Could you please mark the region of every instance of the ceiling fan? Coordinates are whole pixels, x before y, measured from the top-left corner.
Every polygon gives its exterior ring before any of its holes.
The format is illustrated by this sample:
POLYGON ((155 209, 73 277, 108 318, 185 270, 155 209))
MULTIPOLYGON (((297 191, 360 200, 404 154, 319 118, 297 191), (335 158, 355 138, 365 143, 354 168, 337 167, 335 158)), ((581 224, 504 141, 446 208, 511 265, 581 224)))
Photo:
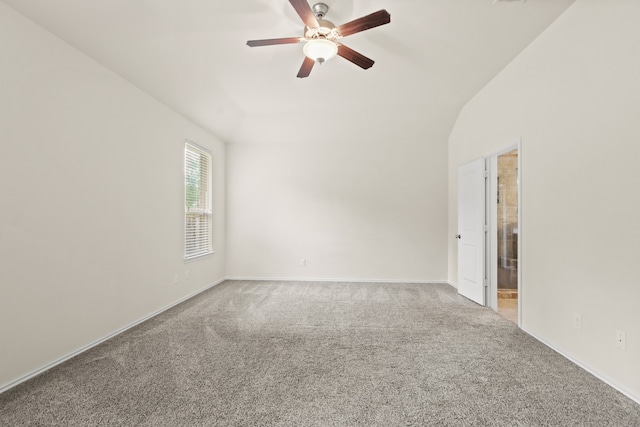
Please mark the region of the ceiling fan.
POLYGON ((306 0, 288 0, 301 18, 305 25, 303 37, 296 37, 256 40, 251 40, 246 43, 251 47, 307 42, 303 49, 305 59, 296 77, 303 78, 308 77, 315 63, 321 63, 338 55, 364 69, 368 69, 373 65, 374 61, 338 42, 338 39, 385 24, 390 23, 390 14, 384 9, 354 20, 339 26, 335 25, 329 21, 323 19, 330 8, 325 3, 317 3, 311 8, 306 0))

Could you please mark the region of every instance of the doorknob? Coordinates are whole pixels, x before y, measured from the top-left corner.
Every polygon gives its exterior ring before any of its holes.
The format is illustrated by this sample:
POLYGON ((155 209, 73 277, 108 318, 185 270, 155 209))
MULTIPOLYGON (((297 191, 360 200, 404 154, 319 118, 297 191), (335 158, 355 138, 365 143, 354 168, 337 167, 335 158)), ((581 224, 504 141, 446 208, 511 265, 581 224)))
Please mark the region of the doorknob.
POLYGON ((461 239, 461 235, 459 234, 454 237, 457 239, 461 239))

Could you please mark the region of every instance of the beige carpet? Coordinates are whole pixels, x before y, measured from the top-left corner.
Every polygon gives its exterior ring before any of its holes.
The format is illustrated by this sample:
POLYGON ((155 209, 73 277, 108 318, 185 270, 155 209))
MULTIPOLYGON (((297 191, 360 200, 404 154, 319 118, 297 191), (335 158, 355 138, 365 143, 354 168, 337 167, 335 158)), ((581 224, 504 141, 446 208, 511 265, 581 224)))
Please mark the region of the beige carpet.
POLYGON ((496 313, 461 298, 447 285, 335 283, 236 282, 230 280, 0 396, 0 426, 44 425, 77 426, 97 425, 150 426, 366 426, 433 425, 612 426, 640 426, 640 406, 527 335, 496 313))

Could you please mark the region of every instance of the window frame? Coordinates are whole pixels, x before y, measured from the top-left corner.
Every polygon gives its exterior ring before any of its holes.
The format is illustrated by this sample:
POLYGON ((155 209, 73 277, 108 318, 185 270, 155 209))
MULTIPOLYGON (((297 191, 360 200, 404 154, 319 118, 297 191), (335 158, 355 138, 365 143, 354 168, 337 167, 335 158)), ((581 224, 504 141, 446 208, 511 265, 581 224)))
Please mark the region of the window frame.
POLYGON ((184 215, 183 220, 183 255, 185 263, 216 253, 213 249, 213 158, 211 151, 189 140, 185 140, 183 152, 183 183, 184 187, 183 200, 184 215), (208 166, 205 177, 201 170, 199 176, 199 181, 205 180, 206 187, 204 190, 204 194, 199 197, 199 207, 188 207, 189 199, 189 191, 188 172, 189 170, 188 159, 189 152, 198 156, 205 156, 208 162, 208 166), (202 233, 197 224, 194 234, 190 234, 190 215, 193 220, 194 215, 199 216, 206 219, 206 237, 204 242, 200 242, 202 233), (192 242, 196 242, 196 247, 194 248, 192 242), (204 207, 202 202, 204 196, 204 207))

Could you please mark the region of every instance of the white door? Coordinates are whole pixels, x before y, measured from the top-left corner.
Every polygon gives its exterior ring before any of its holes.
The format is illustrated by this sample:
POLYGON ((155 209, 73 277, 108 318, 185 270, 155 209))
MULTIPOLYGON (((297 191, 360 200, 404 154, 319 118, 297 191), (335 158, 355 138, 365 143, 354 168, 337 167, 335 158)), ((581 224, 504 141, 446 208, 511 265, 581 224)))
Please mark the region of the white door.
POLYGON ((458 293, 482 305, 485 305, 485 287, 484 283, 485 251, 485 160, 482 158, 458 167, 458 233, 456 237, 458 241, 458 293))

